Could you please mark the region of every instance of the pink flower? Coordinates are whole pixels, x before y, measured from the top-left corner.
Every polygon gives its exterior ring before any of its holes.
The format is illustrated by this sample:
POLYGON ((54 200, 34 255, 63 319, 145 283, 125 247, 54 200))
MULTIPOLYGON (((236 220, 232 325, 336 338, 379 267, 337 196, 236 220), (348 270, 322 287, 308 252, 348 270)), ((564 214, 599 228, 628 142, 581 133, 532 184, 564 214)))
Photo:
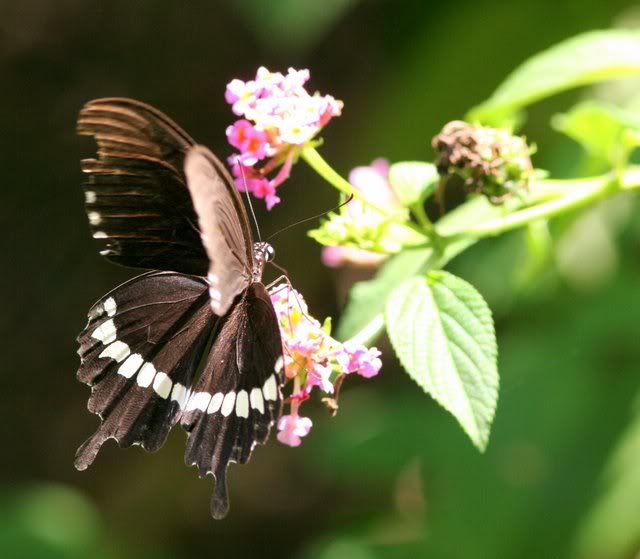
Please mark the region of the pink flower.
MULTIPOLYGON (((322 325, 309 314, 308 308, 302 296, 286 283, 275 286, 271 291, 271 299, 278 318, 283 346, 284 359, 283 364, 285 377, 294 383, 292 392, 288 399, 291 407, 291 417, 297 417, 298 409, 302 402, 310 396, 315 387, 327 394, 334 394, 344 374, 355 372, 364 377, 369 378, 376 375, 381 368, 380 353, 376 348, 369 348, 348 342, 343 344, 331 337, 328 324, 322 325)), ((297 439, 291 435, 294 428, 284 421, 277 438, 289 445, 293 439, 296 447, 300 443, 299 434, 297 439)))
POLYGON ((236 156, 230 156, 229 162, 237 189, 243 192, 247 191, 254 194, 256 198, 265 199, 267 207, 269 210, 276 204, 280 202, 280 198, 276 194, 276 189, 279 184, 287 178, 291 164, 286 162, 281 168, 278 174, 275 178, 270 180, 266 178, 257 170, 253 166, 247 165, 246 161, 239 162, 236 156))
POLYGON ((225 93, 225 100, 232 105, 233 112, 237 115, 242 115, 247 110, 254 99, 258 85, 254 81, 243 82, 237 79, 233 79, 227 86, 225 93))
POLYGON ((240 150, 238 158, 245 166, 251 166, 271 154, 271 150, 269 144, 269 137, 267 133, 257 129, 247 120, 242 119, 237 121, 232 125, 227 128, 226 133, 229 143, 240 150))
POLYGON ((310 76, 310 71, 289 69, 286 75, 271 72, 263 67, 259 67, 255 79, 244 82, 235 78, 226 87, 225 98, 236 115, 243 117, 227 128, 228 142, 240 152, 234 158, 269 182, 270 193, 264 195, 264 183, 260 183, 262 190, 252 188, 247 184, 246 189, 258 197, 265 198, 269 210, 281 199, 275 195, 275 189, 288 178, 291 166, 299 150, 316 135, 333 117, 341 114, 342 103, 331 96, 309 95, 304 86, 310 76), (269 180, 266 176, 281 165, 285 172, 278 172, 275 178, 269 180), (256 169, 256 164, 269 158, 260 169, 256 169))
MULTIPOLYGON (((353 169, 349 175, 349 181, 353 186, 364 194, 373 202, 392 211, 401 211, 402 207, 395 195, 388 181, 389 162, 385 159, 377 158, 368 166, 360 166, 353 169)), ((346 265, 368 267, 376 267, 386 259, 386 255, 349 246, 325 246, 322 250, 322 261, 326 266, 336 268, 346 265)), ((367 207, 359 199, 352 199, 346 206, 343 211, 351 221, 364 226, 369 222, 381 219, 381 215, 367 207)))
POLYGON ((279 418, 277 425, 278 430, 277 439, 282 443, 294 447, 301 445, 301 437, 305 437, 310 431, 312 426, 312 422, 310 418, 300 416, 296 414, 289 415, 284 415, 279 418))
POLYGON ((326 364, 317 363, 307 369, 307 386, 310 391, 313 386, 317 386, 326 393, 332 394, 334 390, 333 384, 330 380, 333 372, 332 368, 328 363, 326 364))
POLYGON ((254 182, 252 192, 256 198, 264 198, 266 202, 267 208, 269 211, 275 204, 279 203, 280 199, 275 193, 275 187, 272 182, 265 179, 261 179, 254 182))
POLYGON ((336 357, 341 366, 345 374, 356 372, 357 374, 366 378, 370 378, 377 375, 382 365, 380 358, 381 352, 374 347, 369 349, 362 345, 357 345, 348 341, 343 344, 344 351, 336 357))
POLYGON ((344 246, 323 246, 321 254, 321 259, 324 265, 331 268, 338 268, 347 264, 355 266, 368 267, 378 267, 387 257, 386 255, 354 247, 344 246))
MULTIPOLYGON (((377 158, 368 166, 361 166, 353 168, 349 175, 349 181, 372 201, 383 207, 389 207, 390 210, 403 208, 396 197, 388 181, 389 167, 389 161, 383 158, 377 158)), ((358 204, 352 204, 352 207, 357 207, 358 204)))

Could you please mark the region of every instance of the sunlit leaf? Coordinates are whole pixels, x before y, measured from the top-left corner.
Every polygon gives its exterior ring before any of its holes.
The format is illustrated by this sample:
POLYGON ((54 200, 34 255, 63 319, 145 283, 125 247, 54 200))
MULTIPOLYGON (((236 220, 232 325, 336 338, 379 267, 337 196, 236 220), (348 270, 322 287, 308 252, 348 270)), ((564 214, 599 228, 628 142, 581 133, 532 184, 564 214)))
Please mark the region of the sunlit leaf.
POLYGON ((391 342, 401 362, 412 379, 455 417, 477 447, 483 451, 486 447, 497 402, 498 391, 497 348, 491 313, 483 298, 470 284, 443 270, 405 281, 390 294, 386 307, 386 323, 391 342))
MULTIPOLYGON (((441 267, 474 242, 472 238, 464 237, 457 241, 449 244, 442 255, 435 255, 430 248, 409 250, 396 255, 388 260, 378 272, 374 279, 356 283, 350 292, 349 298, 337 330, 337 338, 344 340, 357 335, 362 343, 371 342, 379 336, 384 326, 383 314, 387 297, 392 290, 404 280, 419 274, 423 274, 435 267, 441 267)), ((442 235, 452 235, 473 225, 504 214, 506 208, 490 204, 484 197, 476 197, 459 206, 437 222, 438 233, 442 235)), ((513 203, 519 203, 515 198, 513 203)), ((509 201, 504 205, 509 207, 509 201)))
POLYGON ((585 33, 560 43, 534 56, 515 69, 496 90, 490 98, 470 111, 467 116, 468 120, 499 126, 511 121, 521 109, 535 102, 565 90, 605 80, 619 78, 640 73, 640 33, 620 30, 586 32, 585 33))
POLYGON ((640 129, 640 118, 637 114, 624 110, 612 105, 596 101, 587 101, 577 105, 564 114, 556 115, 552 121, 553 127, 570 137, 583 146, 586 151, 592 156, 607 160, 612 163, 622 163, 629 149, 639 144, 637 134, 640 129))
POLYGON ((527 255, 526 262, 515 269, 513 276, 517 287, 521 289, 532 289, 539 286, 541 278, 546 270, 550 265, 553 254, 553 241, 547 220, 538 220, 529 224, 525 227, 523 232, 527 255))
POLYGON ((396 195, 402 204, 407 207, 423 203, 425 199, 435 191, 439 178, 435 165, 429 163, 417 162, 401 162, 391 165, 389 169, 389 181, 396 195))
POLYGON ((391 258, 384 265, 373 280, 365 281, 356 283, 350 292, 349 301, 345 309, 337 331, 337 339, 346 340, 358 334, 364 344, 376 339, 382 330, 384 323, 383 315, 386 299, 389 293, 402 281, 426 270, 433 255, 433 251, 428 248, 403 252, 391 258))
POLYGON ((631 557, 637 550, 637 545, 640 540, 640 400, 638 400, 633 420, 619 442, 606 469, 606 488, 589 513, 579 533, 577 545, 579 557, 631 557))

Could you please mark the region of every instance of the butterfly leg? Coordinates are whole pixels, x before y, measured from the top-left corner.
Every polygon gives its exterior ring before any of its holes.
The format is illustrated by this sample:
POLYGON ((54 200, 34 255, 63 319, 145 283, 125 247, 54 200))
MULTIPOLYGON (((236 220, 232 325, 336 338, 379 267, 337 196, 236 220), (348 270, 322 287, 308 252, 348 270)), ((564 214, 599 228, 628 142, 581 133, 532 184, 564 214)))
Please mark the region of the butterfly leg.
POLYGON ((290 290, 294 290, 288 276, 289 275, 283 274, 265 286, 266 290, 271 294, 277 293, 282 290, 286 286, 282 286, 272 292, 270 290, 280 282, 284 280, 287 288, 288 286, 290 290))

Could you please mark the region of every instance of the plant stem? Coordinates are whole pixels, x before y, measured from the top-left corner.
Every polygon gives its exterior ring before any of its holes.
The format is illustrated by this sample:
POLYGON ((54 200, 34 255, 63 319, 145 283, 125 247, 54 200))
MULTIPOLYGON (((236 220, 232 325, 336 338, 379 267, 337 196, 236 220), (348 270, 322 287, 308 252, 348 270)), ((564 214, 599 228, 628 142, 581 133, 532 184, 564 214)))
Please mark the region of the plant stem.
POLYGON ((442 237, 445 242, 449 243, 455 238, 469 236, 477 239, 501 234, 526 225, 534 221, 550 218, 573 211, 614 195, 621 192, 640 188, 640 168, 633 167, 618 176, 606 175, 585 179, 576 179, 564 181, 558 180, 544 180, 536 182, 532 186, 535 198, 539 203, 498 218, 494 218, 484 222, 442 237))
POLYGON ((606 190, 599 186, 581 189, 570 193, 560 198, 539 204, 516 212, 501 218, 492 220, 469 229, 466 234, 477 237, 495 236, 543 218, 547 219, 563 213, 567 213, 605 197, 606 190))
POLYGON ((412 206, 411 209, 418 222, 422 227, 424 231, 433 231, 433 225, 429 219, 426 213, 423 203, 419 203, 412 206))
POLYGON ((369 199, 361 192, 334 170, 324 159, 314 147, 308 146, 304 146, 301 152, 301 156, 309 166, 313 168, 318 174, 338 190, 349 196, 355 197, 385 216, 390 217, 394 217, 388 211, 369 199))

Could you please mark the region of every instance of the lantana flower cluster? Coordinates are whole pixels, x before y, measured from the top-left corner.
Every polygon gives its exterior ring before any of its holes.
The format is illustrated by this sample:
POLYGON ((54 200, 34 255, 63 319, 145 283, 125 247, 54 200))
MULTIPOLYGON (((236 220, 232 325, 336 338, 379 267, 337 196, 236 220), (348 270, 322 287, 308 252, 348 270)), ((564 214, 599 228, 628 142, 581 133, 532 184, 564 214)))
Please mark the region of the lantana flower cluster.
POLYGON ((235 114, 240 117, 226 131, 228 142, 239 151, 228 158, 239 190, 247 190, 257 197, 265 200, 268 210, 281 201, 276 192, 277 187, 288 178, 292 165, 302 146, 311 140, 332 118, 341 114, 343 103, 329 95, 309 94, 304 87, 310 76, 309 71, 290 68, 286 75, 260 67, 254 80, 244 81, 235 78, 227 85, 225 97, 235 114))
MULTIPOLYGON (((354 198, 346 205, 341 213, 332 215, 324 225, 324 231, 318 230, 312 234, 320 236, 325 232, 336 236, 339 241, 347 241, 349 236, 354 237, 367 237, 370 241, 378 237, 378 230, 385 227, 385 219, 380 213, 368 207, 360 200, 354 198)), ((403 209, 388 181, 389 163, 385 158, 377 158, 368 166, 360 166, 352 169, 349 175, 349 182, 353 186, 370 200, 394 213, 400 213, 403 209)), ((335 268, 347 265, 374 267, 378 265, 386 258, 385 254, 352 246, 329 245, 322 248, 322 261, 326 266, 335 268)))
POLYGON ((309 315, 308 308, 301 294, 285 283, 275 286, 271 291, 271 299, 279 321, 284 353, 282 366, 286 379, 290 380, 292 386, 291 393, 287 400, 290 406, 290 413, 282 415, 278 422, 278 441, 291 446, 301 445, 301 438, 308 434, 312 426, 311 418, 300 416, 299 411, 300 404, 308 399, 315 388, 335 398, 345 376, 354 373, 369 379, 377 375, 381 367, 380 352, 374 347, 370 348, 348 341, 343 344, 330 336, 330 322, 321 323, 309 315))
POLYGON ((352 199, 337 211, 329 213, 321 223, 319 228, 309 231, 309 235, 321 244, 326 245, 322 255, 324 264, 331 267, 337 267, 347 264, 370 266, 377 266, 390 254, 396 253, 405 245, 420 243, 424 239, 405 225, 409 218, 408 211, 402 205, 389 182, 389 162, 381 158, 373 161, 370 166, 355 167, 348 176, 351 185, 377 206, 386 210, 385 214, 356 198, 352 199))

